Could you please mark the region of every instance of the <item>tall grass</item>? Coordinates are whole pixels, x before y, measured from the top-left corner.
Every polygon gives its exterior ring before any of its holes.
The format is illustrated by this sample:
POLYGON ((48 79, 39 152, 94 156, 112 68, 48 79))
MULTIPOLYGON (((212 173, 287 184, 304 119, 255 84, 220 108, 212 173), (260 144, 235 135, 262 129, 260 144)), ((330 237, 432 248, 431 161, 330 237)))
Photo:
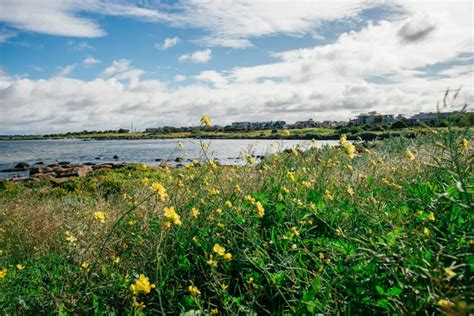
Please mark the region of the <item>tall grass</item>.
POLYGON ((347 143, 339 146, 318 148, 311 146, 269 156, 257 164, 250 157, 245 167, 218 167, 207 158, 208 148, 203 144, 204 158, 199 168, 195 162, 182 169, 157 169, 135 164, 115 171, 101 170, 54 187, 46 183, 17 184, 5 181, 0 184, 0 309, 7 314, 36 314, 56 312, 62 314, 184 313, 191 314, 306 314, 448 313, 462 315, 473 311, 472 272, 474 268, 473 243, 473 153, 470 131, 448 128, 412 139, 396 138, 370 144, 355 144, 356 154, 351 158, 347 143))

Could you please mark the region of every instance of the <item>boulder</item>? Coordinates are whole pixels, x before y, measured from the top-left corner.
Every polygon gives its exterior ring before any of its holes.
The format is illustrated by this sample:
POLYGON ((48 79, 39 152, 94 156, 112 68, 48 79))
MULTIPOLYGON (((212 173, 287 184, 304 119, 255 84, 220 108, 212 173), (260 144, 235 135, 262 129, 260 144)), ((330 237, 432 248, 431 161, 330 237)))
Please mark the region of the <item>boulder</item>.
POLYGON ((175 162, 182 162, 185 160, 181 157, 177 157, 175 160, 175 162))
POLYGON ((116 160, 120 158, 116 155, 114 155, 113 158, 114 159, 116 160))
POLYGON ((40 165, 38 166, 33 166, 29 171, 30 176, 35 176, 41 174, 45 174, 53 172, 53 168, 52 168, 48 166, 40 165))
POLYGON ((16 164, 14 168, 15 170, 20 171, 25 171, 29 169, 30 167, 31 166, 27 163, 25 162, 21 162, 17 164, 16 164))
POLYGON ((68 177, 73 177, 75 176, 82 177, 93 170, 91 166, 73 166, 75 167, 59 169, 56 170, 57 176, 61 178, 68 177))

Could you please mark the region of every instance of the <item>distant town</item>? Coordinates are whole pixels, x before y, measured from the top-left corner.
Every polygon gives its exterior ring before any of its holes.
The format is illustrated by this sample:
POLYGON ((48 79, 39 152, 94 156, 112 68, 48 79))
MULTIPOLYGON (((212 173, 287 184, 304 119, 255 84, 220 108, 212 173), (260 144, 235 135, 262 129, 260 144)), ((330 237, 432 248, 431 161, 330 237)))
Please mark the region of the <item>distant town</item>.
MULTIPOLYGON (((474 112, 421 112, 408 118, 400 114, 396 116, 393 114, 383 114, 372 111, 367 113, 362 113, 353 119, 346 121, 336 121, 326 120, 321 122, 310 119, 289 124, 284 120, 276 121, 250 122, 248 121, 234 122, 227 126, 214 125, 205 129, 212 131, 241 131, 290 129, 319 128, 334 128, 346 126, 353 126, 396 125, 400 128, 425 124, 430 125, 435 124, 436 121, 442 121, 452 117, 463 117, 467 115, 473 116, 474 112)), ((150 127, 145 130, 146 133, 192 132, 197 127, 181 127, 165 126, 163 127, 150 127)), ((125 130, 127 133, 131 130, 125 130)))

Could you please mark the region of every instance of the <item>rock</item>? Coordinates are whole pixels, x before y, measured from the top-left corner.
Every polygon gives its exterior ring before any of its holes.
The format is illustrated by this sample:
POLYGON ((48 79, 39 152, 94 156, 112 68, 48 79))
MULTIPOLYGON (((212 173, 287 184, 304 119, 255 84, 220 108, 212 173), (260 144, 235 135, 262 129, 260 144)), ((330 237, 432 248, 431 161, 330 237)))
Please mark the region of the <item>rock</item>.
POLYGON ((114 159, 116 160, 120 158, 116 155, 114 155, 113 158, 114 159))
POLYGON ((45 163, 41 161, 37 162, 33 165, 37 166, 41 166, 45 165, 45 163))
POLYGON ((104 158, 102 157, 96 157, 93 159, 98 160, 100 160, 104 158))
POLYGON ((87 162, 82 165, 89 166, 95 166, 96 164, 91 162, 87 162))
POLYGON ((178 162, 182 162, 185 160, 183 158, 179 157, 178 157, 173 161, 178 162))
POLYGON ((65 161, 61 161, 63 162, 59 162, 59 165, 63 166, 67 166, 71 164, 71 162, 65 161))
POLYGON ((61 166, 57 163, 51 163, 53 164, 49 164, 48 167, 55 168, 55 167, 59 167, 61 166))
POLYGON ((41 166, 32 167, 29 171, 29 175, 31 176, 35 176, 39 174, 45 174, 53 172, 53 168, 52 168, 48 166, 40 165, 41 166))
POLYGON ((162 159, 160 158, 155 159, 156 162, 162 161, 162 159))
POLYGON ((18 171, 25 171, 29 169, 30 167, 31 166, 27 163, 25 162, 21 162, 17 164, 16 164, 14 168, 15 169, 18 171))
POLYGON ((93 167, 94 170, 99 169, 113 169, 113 165, 111 164, 107 164, 103 163, 105 164, 101 164, 94 166, 93 167))
POLYGON ((56 172, 58 176, 58 177, 62 178, 67 177, 73 177, 75 176, 82 177, 93 170, 91 166, 73 166, 75 167, 59 169, 56 172))

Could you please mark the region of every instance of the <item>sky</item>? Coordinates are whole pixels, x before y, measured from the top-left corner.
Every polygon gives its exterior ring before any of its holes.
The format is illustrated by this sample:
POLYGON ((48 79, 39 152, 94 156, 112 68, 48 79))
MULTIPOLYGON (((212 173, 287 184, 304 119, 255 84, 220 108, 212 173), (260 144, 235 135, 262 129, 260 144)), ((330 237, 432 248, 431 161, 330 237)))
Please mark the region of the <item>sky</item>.
POLYGON ((473 2, 461 0, 442 1, 386 0, 319 1, 315 0, 128 0, 0 0, 0 134, 39 134, 89 130, 104 130, 133 127, 140 131, 148 127, 198 125, 201 114, 207 114, 215 124, 224 125, 235 121, 300 120, 347 120, 362 112, 375 111, 385 114, 403 114, 408 116, 421 111, 435 111, 446 90, 462 88, 454 108, 466 102, 471 110, 474 99, 474 59, 473 2))

